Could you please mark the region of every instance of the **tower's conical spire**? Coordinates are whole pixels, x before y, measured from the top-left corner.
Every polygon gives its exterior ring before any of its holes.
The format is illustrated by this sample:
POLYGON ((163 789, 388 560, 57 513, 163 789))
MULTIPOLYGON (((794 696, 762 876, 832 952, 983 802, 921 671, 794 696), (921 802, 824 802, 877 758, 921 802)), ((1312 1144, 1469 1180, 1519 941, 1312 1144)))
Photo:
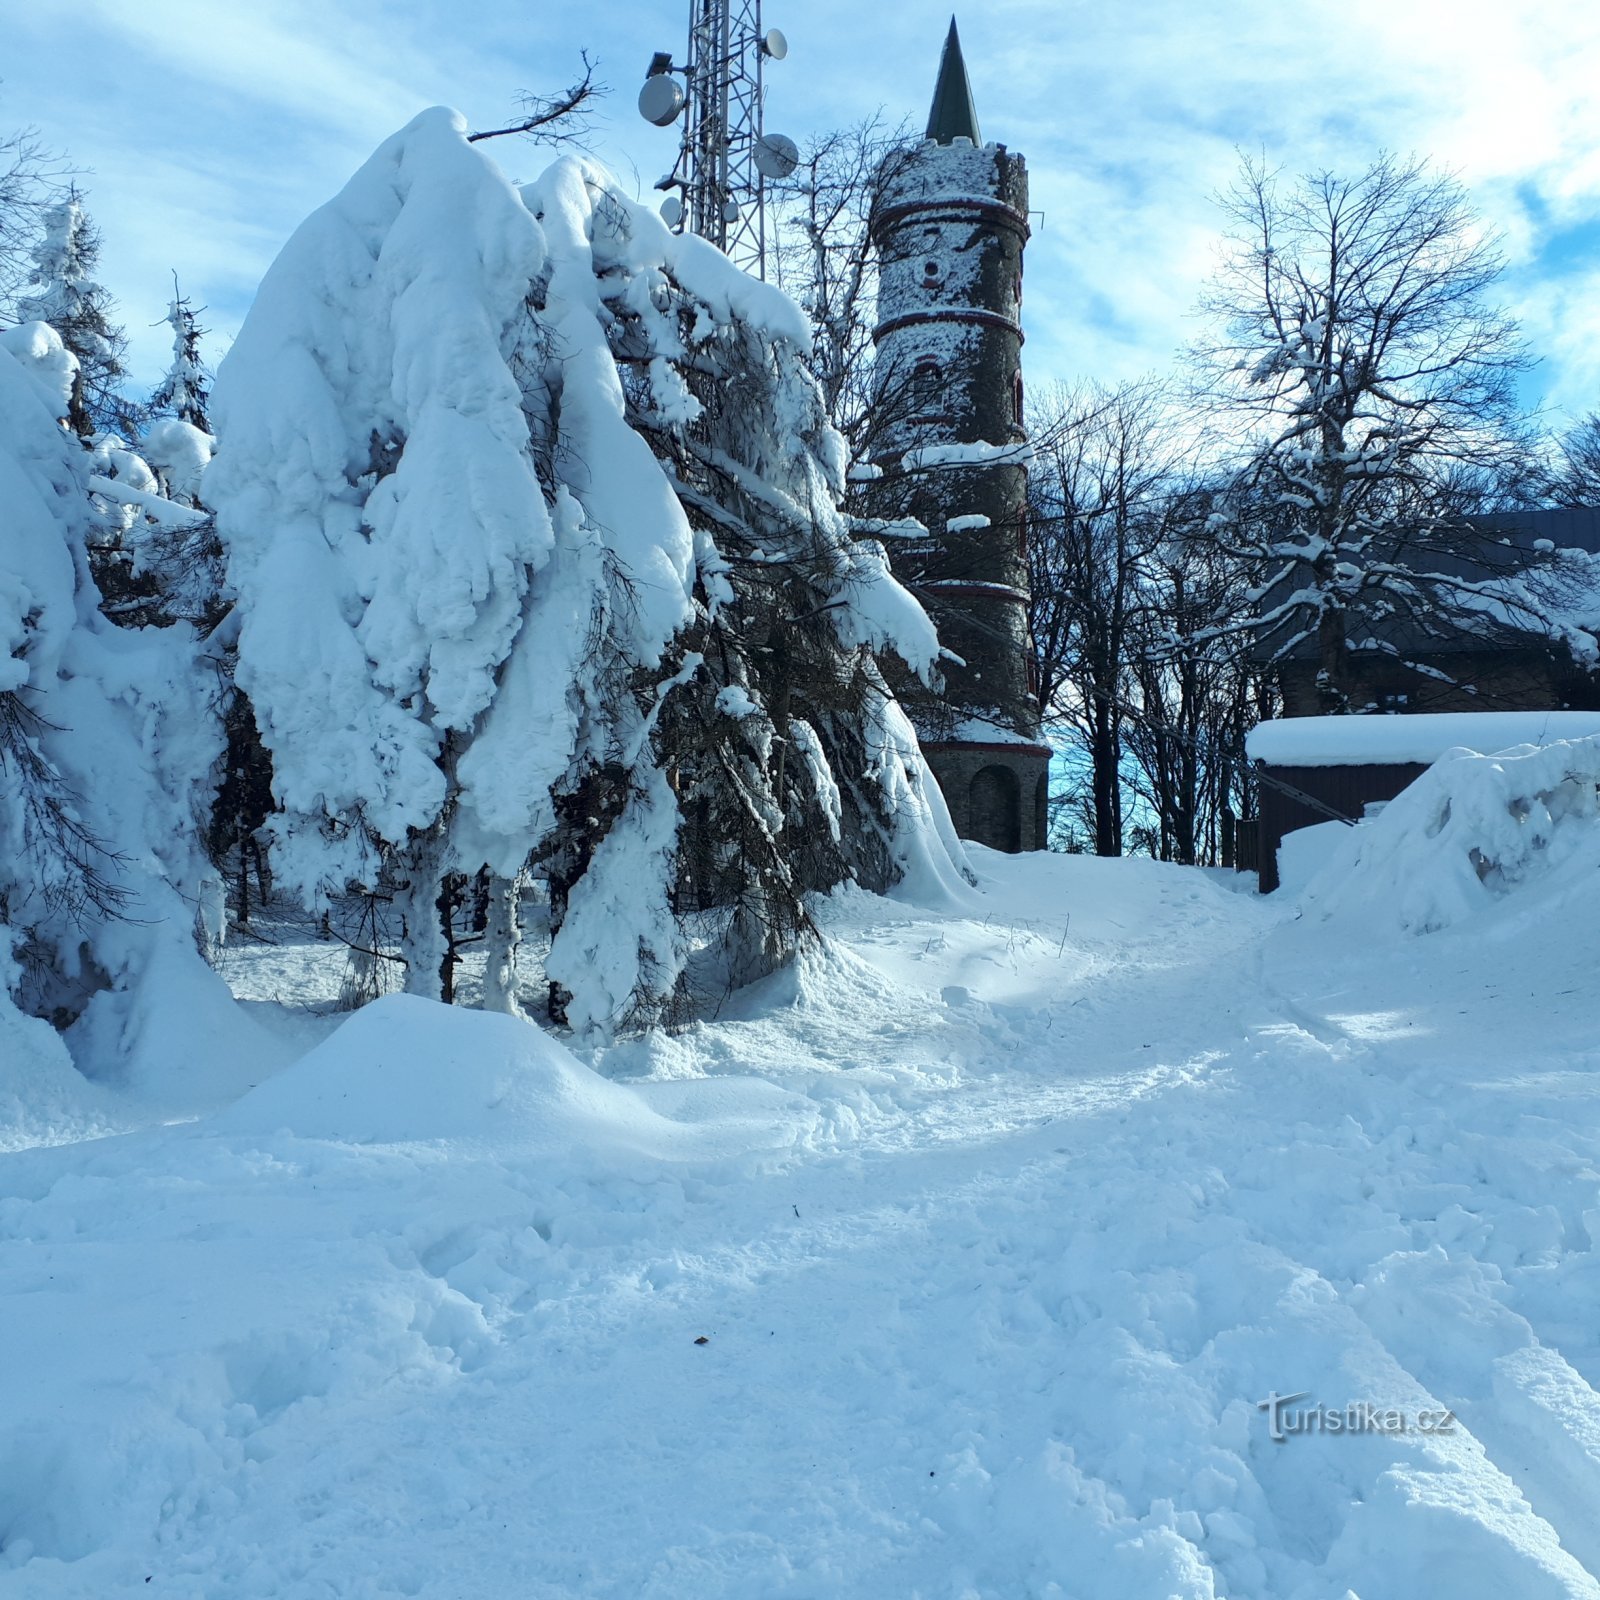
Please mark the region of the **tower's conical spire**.
POLYGON ((954 16, 945 43, 925 137, 941 144, 949 144, 957 137, 970 139, 974 145, 981 145, 977 119, 954 16))

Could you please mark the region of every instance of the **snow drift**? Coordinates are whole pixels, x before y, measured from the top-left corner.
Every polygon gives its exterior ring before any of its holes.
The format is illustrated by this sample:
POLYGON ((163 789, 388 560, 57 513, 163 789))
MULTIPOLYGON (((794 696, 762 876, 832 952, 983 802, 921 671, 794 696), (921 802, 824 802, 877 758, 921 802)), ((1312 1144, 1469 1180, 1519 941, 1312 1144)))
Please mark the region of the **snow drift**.
POLYGON ((350 1018, 326 1041, 246 1095, 208 1124, 217 1133, 277 1134, 358 1144, 448 1141, 515 1145, 521 1150, 661 1150, 670 1143, 676 1127, 644 1105, 637 1095, 583 1065, 561 1044, 524 1020, 501 1015, 469 1013, 405 994, 377 999, 350 1018))
POLYGON ((1357 826, 1305 888, 1304 903, 1327 919, 1353 920, 1414 934, 1444 929, 1480 916, 1506 900, 1524 906, 1537 902, 1547 912, 1550 897, 1578 896, 1593 901, 1600 881, 1600 736, 1484 755, 1463 749, 1448 753, 1374 817, 1357 826))

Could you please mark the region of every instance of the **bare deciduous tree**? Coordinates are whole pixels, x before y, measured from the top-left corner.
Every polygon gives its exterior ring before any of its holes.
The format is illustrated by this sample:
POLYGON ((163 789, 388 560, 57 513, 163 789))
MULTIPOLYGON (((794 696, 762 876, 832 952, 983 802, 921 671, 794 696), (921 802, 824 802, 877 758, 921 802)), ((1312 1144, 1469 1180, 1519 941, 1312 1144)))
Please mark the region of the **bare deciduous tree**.
POLYGON ((1487 298, 1503 266, 1495 242, 1481 230, 1460 184, 1417 161, 1384 155, 1353 179, 1323 171, 1291 183, 1249 158, 1221 202, 1233 227, 1203 306, 1217 331, 1195 354, 1219 423, 1236 425, 1249 493, 1210 530, 1221 546, 1253 567, 1264 598, 1261 624, 1281 657, 1315 640, 1321 702, 1330 711, 1353 705, 1352 650, 1381 645, 1386 623, 1400 616, 1431 630, 1490 615, 1539 632, 1538 616, 1516 616, 1461 518, 1460 469, 1492 473, 1523 449, 1514 382, 1528 362, 1515 324, 1487 298))
POLYGON ((1124 710, 1129 690, 1132 650, 1144 604, 1143 568, 1164 536, 1177 462, 1174 435, 1163 412, 1163 393, 1155 382, 1141 382, 1110 390, 1097 386, 1049 391, 1029 418, 1036 441, 1030 473, 1030 618, 1041 706, 1048 720, 1072 732, 1085 748, 1090 773, 1090 816, 1096 853, 1107 857, 1123 853, 1122 767, 1124 710))
POLYGON ((848 442, 852 464, 868 463, 891 429, 909 417, 908 383, 895 383, 878 362, 873 341, 878 285, 878 265, 870 234, 873 212, 913 145, 907 124, 888 125, 880 111, 845 129, 825 133, 810 140, 793 175, 769 191, 769 263, 773 279, 806 311, 814 330, 810 367, 822 390, 830 420, 848 442))
POLYGON ((1559 439, 1547 483, 1544 487, 1545 493, 1560 506, 1579 508, 1600 507, 1600 412, 1590 414, 1559 439))

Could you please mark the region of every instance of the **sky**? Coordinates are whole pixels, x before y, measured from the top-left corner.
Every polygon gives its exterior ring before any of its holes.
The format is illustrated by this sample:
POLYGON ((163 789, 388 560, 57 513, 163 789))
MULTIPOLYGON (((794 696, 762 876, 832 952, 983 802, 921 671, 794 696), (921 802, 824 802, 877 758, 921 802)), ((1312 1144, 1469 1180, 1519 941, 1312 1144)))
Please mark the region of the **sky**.
MULTIPOLYGON (((1600 407, 1600 8, 1585 0, 1355 0, 1318 8, 1250 0, 989 0, 958 15, 982 132, 1028 158, 1035 236, 1028 249, 1025 360, 1030 386, 1087 378, 1114 381, 1167 370, 1200 328, 1193 314, 1223 226, 1214 198, 1247 150, 1288 171, 1358 172, 1382 150, 1422 155, 1461 178, 1487 227, 1502 236, 1508 266, 1499 291, 1540 361, 1524 390, 1559 425, 1600 407)), ((641 195, 673 164, 675 133, 642 122, 634 98, 653 50, 684 51, 688 9, 681 0, 590 0, 588 6, 523 0, 148 0, 39 5, 0 0, 0 129, 30 124, 74 163, 105 242, 102 277, 121 305, 138 377, 153 382, 166 362, 164 315, 174 269, 224 349, 269 262, 301 219, 331 196, 381 141, 428 104, 454 104, 477 129, 511 119, 519 91, 552 91, 574 80, 586 49, 609 88, 592 149, 641 195)), ((763 21, 788 35, 789 56, 769 68, 766 127, 798 139, 855 122, 881 107, 891 119, 925 120, 949 15, 948 0, 765 0, 763 21)), ((513 178, 533 176, 549 156, 523 140, 489 146, 513 178)))

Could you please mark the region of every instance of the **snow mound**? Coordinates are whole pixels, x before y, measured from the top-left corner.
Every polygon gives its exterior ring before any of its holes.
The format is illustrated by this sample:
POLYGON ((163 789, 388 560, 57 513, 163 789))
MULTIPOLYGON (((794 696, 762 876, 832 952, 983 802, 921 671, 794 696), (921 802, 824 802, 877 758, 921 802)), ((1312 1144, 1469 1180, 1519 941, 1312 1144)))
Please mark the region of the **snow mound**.
POLYGON ((104 1103, 104 1091, 84 1078, 75 1068, 63 1041, 46 1022, 20 1013, 11 1002, 5 988, 0 985, 0 1154, 39 1145, 64 1144, 112 1130, 104 1103))
POLYGON ((1508 898, 1525 907, 1534 897, 1542 904, 1549 894, 1591 896, 1600 881, 1600 736, 1536 747, 1526 746, 1489 756, 1462 749, 1450 752, 1385 807, 1380 815, 1359 825, 1307 885, 1302 903, 1327 919, 1359 919, 1369 927, 1389 926, 1411 935, 1436 931, 1476 918, 1508 898))
POLYGON ((406 995, 393 995, 369 1004, 297 1062, 247 1094, 210 1124, 217 1132, 265 1135, 286 1131, 301 1137, 357 1144, 462 1140, 560 1148, 579 1146, 664 1150, 683 1130, 647 1107, 638 1095, 583 1066, 567 1049, 527 1022, 500 1014, 469 1011, 406 995))

